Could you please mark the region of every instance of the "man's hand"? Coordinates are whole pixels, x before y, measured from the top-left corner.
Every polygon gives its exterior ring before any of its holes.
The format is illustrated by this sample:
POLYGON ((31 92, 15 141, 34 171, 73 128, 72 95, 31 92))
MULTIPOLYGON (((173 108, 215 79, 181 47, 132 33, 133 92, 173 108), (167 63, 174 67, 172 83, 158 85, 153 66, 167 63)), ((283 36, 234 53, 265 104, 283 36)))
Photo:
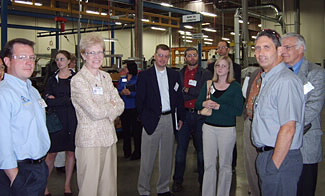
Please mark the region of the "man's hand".
POLYGON ((130 95, 131 93, 129 89, 126 88, 122 90, 121 93, 123 95, 130 95))

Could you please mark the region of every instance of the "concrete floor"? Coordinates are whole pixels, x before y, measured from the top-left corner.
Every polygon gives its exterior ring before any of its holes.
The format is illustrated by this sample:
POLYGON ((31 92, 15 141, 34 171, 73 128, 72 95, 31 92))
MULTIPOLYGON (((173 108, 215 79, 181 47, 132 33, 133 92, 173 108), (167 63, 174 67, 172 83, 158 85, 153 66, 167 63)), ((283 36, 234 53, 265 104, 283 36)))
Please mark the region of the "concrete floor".
MULTIPOLYGON (((140 160, 134 161, 127 160, 123 157, 122 140, 120 140, 117 145, 118 149, 118 196, 134 196, 138 195, 137 190, 137 181, 140 164, 140 160)), ((231 196, 248 196, 248 187, 243 162, 243 121, 242 117, 239 117, 237 123, 237 145, 238 155, 236 173, 234 174, 231 189, 231 196)), ((190 143, 187 159, 187 167, 184 178, 184 191, 174 194, 177 196, 200 196, 199 186, 197 182, 196 162, 194 146, 190 143)), ((53 196, 62 196, 64 191, 64 184, 65 174, 54 170, 49 180, 49 189, 53 196)), ((325 162, 323 161, 319 166, 318 180, 316 196, 321 196, 325 195, 325 162)), ((157 182, 158 172, 156 167, 153 175, 152 182, 152 187, 156 187, 153 185, 157 182)), ((78 192, 76 177, 76 171, 73 178, 73 192, 76 193, 78 192)), ((325 110, 322 111, 322 119, 325 119, 325 110)), ((155 195, 157 190, 152 189, 152 194, 155 195)), ((325 123, 323 120, 322 126, 325 130, 325 123)), ((323 139, 323 148, 325 151, 325 142, 323 139)))

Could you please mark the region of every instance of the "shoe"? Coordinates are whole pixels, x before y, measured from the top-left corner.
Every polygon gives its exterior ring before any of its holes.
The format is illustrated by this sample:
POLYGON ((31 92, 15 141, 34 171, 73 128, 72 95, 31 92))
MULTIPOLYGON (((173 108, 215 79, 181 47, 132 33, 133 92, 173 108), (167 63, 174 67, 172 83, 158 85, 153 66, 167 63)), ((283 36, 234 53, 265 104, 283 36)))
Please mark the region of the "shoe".
POLYGON ((72 192, 70 193, 65 192, 64 195, 65 196, 73 196, 73 193, 72 192))
POLYGON ((174 182, 172 186, 172 191, 175 192, 179 192, 183 190, 183 187, 181 183, 174 182))
POLYGON ((166 192, 164 193, 158 193, 158 196, 173 196, 175 195, 170 192, 166 192))
POLYGON ((136 160, 140 159, 141 156, 137 154, 135 154, 133 153, 130 158, 130 160, 136 160))

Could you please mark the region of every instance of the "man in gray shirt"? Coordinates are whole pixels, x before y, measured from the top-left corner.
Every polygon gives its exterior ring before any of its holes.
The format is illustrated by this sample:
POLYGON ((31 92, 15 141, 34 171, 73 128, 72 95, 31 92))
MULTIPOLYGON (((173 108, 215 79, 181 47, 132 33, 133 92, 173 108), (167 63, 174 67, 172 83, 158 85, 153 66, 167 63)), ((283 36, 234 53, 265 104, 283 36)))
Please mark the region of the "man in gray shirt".
POLYGON ((260 32, 257 36, 256 41, 255 52, 257 61, 264 70, 262 77, 262 85, 254 106, 253 128, 252 132, 254 145, 258 148, 259 154, 256 161, 257 170, 260 180, 262 195, 273 196, 295 196, 297 191, 297 185, 302 169, 303 164, 300 149, 302 144, 304 109, 304 101, 303 86, 301 80, 292 72, 287 67, 282 61, 281 54, 283 50, 280 43, 280 36, 277 32, 268 29, 260 32))

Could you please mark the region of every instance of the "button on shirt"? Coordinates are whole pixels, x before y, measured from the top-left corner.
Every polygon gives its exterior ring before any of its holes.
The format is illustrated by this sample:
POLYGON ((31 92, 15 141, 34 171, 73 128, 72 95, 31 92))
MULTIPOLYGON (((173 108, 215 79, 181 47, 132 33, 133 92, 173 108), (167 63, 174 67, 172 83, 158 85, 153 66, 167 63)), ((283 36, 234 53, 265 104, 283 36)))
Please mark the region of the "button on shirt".
POLYGON ((162 108, 162 112, 169 111, 171 110, 170 106, 169 91, 169 87, 167 71, 165 68, 163 71, 159 71, 155 65, 155 69, 158 83, 160 93, 162 108))
POLYGON ((290 71, 284 63, 282 63, 271 69, 268 73, 262 73, 262 85, 260 93, 255 102, 252 136, 255 146, 259 147, 268 146, 275 147, 275 145, 280 128, 289 121, 296 121, 296 131, 290 149, 299 149, 302 145, 302 141, 304 110, 304 100, 303 85, 301 81, 294 73, 290 71))
POLYGON ((39 101, 42 99, 39 93, 32 85, 30 80, 24 81, 6 73, 4 80, 0 84, 0 117, 1 121, 0 130, 0 169, 9 169, 17 167, 17 160, 32 159, 38 159, 46 155, 50 146, 50 141, 46 125, 45 109, 41 105, 39 101))

